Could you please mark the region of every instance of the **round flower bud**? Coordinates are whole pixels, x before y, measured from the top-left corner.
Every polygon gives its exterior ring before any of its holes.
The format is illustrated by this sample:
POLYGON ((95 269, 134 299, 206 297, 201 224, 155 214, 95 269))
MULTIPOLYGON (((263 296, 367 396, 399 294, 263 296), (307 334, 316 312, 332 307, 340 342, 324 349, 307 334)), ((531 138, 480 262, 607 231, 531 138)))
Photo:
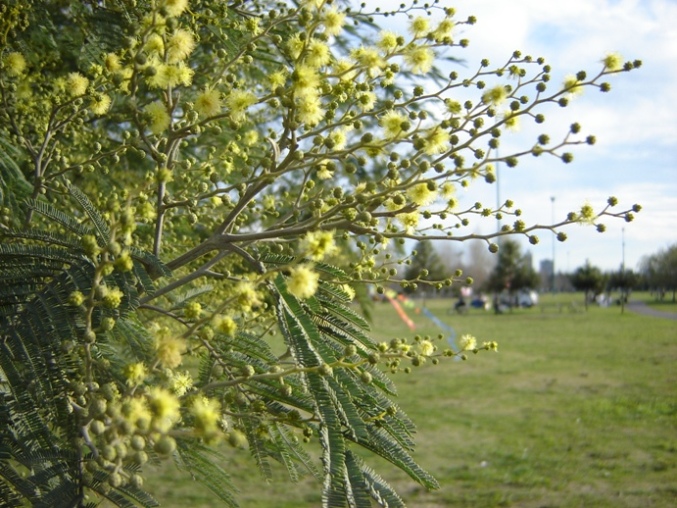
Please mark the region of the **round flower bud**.
POLYGON ((154 445, 154 449, 158 454, 163 455, 168 455, 172 453, 176 448, 176 444, 175 440, 171 437, 164 434, 154 445))
POLYGON ((233 447, 238 448, 242 448, 246 446, 247 442, 246 436, 241 431, 234 429, 227 435, 227 440, 229 444, 233 447))
POLYGON ((123 484, 123 480, 122 476, 118 473, 112 473, 108 479, 108 482, 111 487, 119 487, 123 484))
POLYGON ((351 345, 347 345, 344 349, 344 355, 345 357, 349 357, 355 355, 357 351, 356 347, 354 345, 350 344, 351 345))
POLYGON ((146 444, 144 437, 139 435, 134 435, 131 439, 130 443, 133 449, 137 451, 140 451, 144 449, 146 444))
POLYGON ((100 420, 93 420, 90 424, 89 429, 92 434, 97 435, 102 435, 106 428, 104 422, 100 420))
POLYGON ((74 291, 69 295, 68 302, 69 304, 75 306, 79 306, 83 304, 81 303, 84 303, 85 298, 83 294, 79 291, 74 291))
POLYGON ((328 376, 332 375, 333 371, 333 370, 330 366, 326 364, 322 364, 319 368, 318 371, 320 375, 324 376, 328 376))

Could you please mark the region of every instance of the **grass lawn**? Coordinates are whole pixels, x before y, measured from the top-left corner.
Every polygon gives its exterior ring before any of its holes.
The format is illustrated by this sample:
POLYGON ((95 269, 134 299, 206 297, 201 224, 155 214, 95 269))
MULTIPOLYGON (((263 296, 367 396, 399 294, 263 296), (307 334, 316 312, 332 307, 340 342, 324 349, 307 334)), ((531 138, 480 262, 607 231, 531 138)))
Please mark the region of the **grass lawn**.
POLYGON ((648 305, 653 308, 660 311, 677 313, 677 302, 674 302, 672 298, 672 292, 667 292, 662 300, 658 300, 656 295, 645 292, 641 292, 632 295, 632 299, 643 301, 648 305))
MULTIPOLYGON (((395 374, 400 391, 398 403, 418 424, 416 459, 442 483, 442 489, 429 493, 379 458, 370 461, 384 477, 392 482, 412 508, 448 507, 674 507, 677 501, 677 322, 621 312, 618 307, 602 308, 592 307, 586 312, 570 312, 570 301, 582 307, 581 295, 544 295, 542 303, 560 302, 566 305, 521 310, 501 315, 474 310, 465 316, 446 314, 454 301, 428 300, 425 305, 458 334, 471 333, 480 341, 498 340, 499 353, 483 352, 465 362, 448 360, 435 367, 429 363, 409 374, 395 374)), ((226 450, 230 461, 223 466, 231 472, 243 508, 319 507, 321 487, 310 477, 294 485, 286 481, 280 468, 274 481, 267 485, 260 478, 246 450, 226 450)), ((146 483, 164 506, 200 508, 219 505, 207 490, 176 473, 171 463, 155 471, 146 483)), ((380 339, 412 336, 389 304, 375 304, 373 334, 380 339)), ((427 317, 409 310, 419 334, 435 336, 441 331, 427 317)))

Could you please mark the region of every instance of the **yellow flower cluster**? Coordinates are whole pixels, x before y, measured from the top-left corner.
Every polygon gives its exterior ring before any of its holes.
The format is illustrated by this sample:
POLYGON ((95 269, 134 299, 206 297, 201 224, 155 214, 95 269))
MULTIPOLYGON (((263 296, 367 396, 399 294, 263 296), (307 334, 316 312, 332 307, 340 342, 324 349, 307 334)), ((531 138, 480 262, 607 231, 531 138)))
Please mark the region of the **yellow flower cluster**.
POLYGON ((194 427, 196 432, 201 436, 210 439, 214 437, 219 432, 218 423, 221 418, 221 408, 220 403, 216 400, 201 396, 197 396, 193 401, 190 407, 190 412, 194 419, 194 427))
POLYGON ((197 97, 195 101, 195 109, 202 117, 209 117, 218 114, 221 110, 222 106, 220 94, 217 90, 212 89, 210 90, 206 90, 197 97))
POLYGON ((505 86, 501 85, 496 86, 491 88, 485 92, 482 96, 482 101, 487 104, 498 105, 505 101, 508 94, 505 86))
POLYGON ((156 355, 161 366, 171 369, 178 367, 182 362, 182 355, 187 349, 187 344, 185 340, 171 335, 166 330, 162 330, 164 333, 159 334, 155 342, 156 355))
POLYGON ((152 422, 152 426, 153 430, 164 433, 168 432, 172 427, 180 418, 180 411, 179 413, 180 404, 177 396, 164 388, 157 386, 150 388, 147 398, 147 403, 153 417, 152 422))
POLYGON ((86 77, 81 74, 77 72, 73 72, 68 74, 67 81, 67 88, 71 96, 75 97, 80 96, 85 94, 89 85, 89 81, 86 77))
POLYGON ((406 132, 406 128, 409 124, 408 118, 405 114, 394 111, 389 111, 381 118, 379 123, 384 130, 386 137, 391 138, 397 138, 401 136, 406 132))
POLYGON ((230 336, 234 336, 237 330, 237 324, 232 317, 228 316, 216 315, 212 320, 212 325, 220 332, 226 335, 230 336))
POLYGON ((171 122, 171 118, 164 104, 160 101, 156 101, 149 104, 143 109, 150 121, 149 128, 152 133, 157 135, 168 129, 171 122))
POLYGON ((290 276, 287 281, 287 287, 290 293, 300 299, 304 299, 309 298, 314 295, 318 288, 319 274, 312 269, 310 265, 304 264, 292 269, 290 276))
POLYGON ((124 375, 125 375, 127 384, 131 386, 135 386, 141 384, 147 376, 147 371, 145 366, 141 361, 136 363, 128 364, 124 369, 124 375))
POLYGON ((340 34, 343 28, 345 21, 346 14, 342 12, 339 12, 334 6, 324 14, 323 22, 324 26, 324 34, 331 36, 335 36, 340 34))
POLYGON ((459 345, 460 351, 471 351, 477 349, 477 341, 475 337, 469 334, 465 334, 460 337, 459 341, 459 345))
POLYGON ((9 76, 17 76, 22 75, 26 68, 26 61, 24 57, 21 53, 15 52, 11 52, 5 56, 4 60, 4 64, 5 70, 9 76))
POLYGON ((225 103, 229 109, 231 118, 235 121, 243 121, 246 117, 246 110, 257 102, 257 97, 251 92, 240 90, 233 90, 226 98, 225 103))
POLYGON ((437 195, 437 190, 431 190, 427 182, 423 182, 415 185, 409 188, 407 192, 407 195, 412 202, 419 206, 426 206, 431 204, 436 199, 437 195))
POLYGON ((424 339, 418 344, 420 354, 424 356, 430 356, 434 353, 435 349, 435 347, 431 341, 426 339, 424 339))
POLYGON ((409 48, 404 55, 404 59, 411 69, 414 74, 424 74, 430 71, 434 62, 435 54, 431 48, 427 46, 414 46, 409 48))
POLYGON ((163 0, 162 5, 164 9, 168 16, 177 17, 181 15, 188 7, 188 0, 163 0))
POLYGON ((320 261, 326 256, 334 254, 338 249, 335 243, 334 237, 335 233, 332 231, 314 231, 306 234, 306 235, 301 242, 301 248, 303 253, 315 261, 320 261))

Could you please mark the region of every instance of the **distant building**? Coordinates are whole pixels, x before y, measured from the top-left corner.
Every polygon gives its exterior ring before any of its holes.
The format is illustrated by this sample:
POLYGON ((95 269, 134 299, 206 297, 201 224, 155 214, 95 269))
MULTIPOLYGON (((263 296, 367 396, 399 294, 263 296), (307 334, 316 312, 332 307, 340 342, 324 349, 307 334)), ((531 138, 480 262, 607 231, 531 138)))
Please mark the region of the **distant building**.
POLYGON ((541 284, 541 288, 544 290, 551 290, 552 288, 554 277, 554 264, 552 260, 548 259, 545 259, 540 261, 540 267, 539 271, 541 284))

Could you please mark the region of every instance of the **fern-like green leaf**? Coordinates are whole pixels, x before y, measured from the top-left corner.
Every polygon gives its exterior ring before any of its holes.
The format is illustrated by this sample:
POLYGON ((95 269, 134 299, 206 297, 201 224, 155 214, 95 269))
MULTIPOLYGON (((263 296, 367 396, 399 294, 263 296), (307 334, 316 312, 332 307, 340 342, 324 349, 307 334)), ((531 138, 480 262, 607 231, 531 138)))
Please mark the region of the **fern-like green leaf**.
POLYGON ((50 220, 62 226, 69 231, 80 237, 92 233, 92 229, 88 226, 82 224, 74 218, 57 209, 53 206, 45 201, 32 199, 27 199, 26 204, 29 208, 50 220))
POLYGON ((429 489, 438 489, 439 485, 436 479, 418 465, 404 448, 385 432, 378 428, 370 427, 368 428, 370 436, 368 440, 358 440, 357 442, 367 449, 389 461, 408 474, 413 479, 429 489))
POLYGON ((68 189, 70 194, 85 212, 92 223, 97 233, 97 239, 100 241, 107 242, 110 237, 110 229, 97 209, 89 199, 81 190, 74 186, 69 184, 68 189))
POLYGON ((371 508, 372 506, 370 491, 361 468, 359 459, 349 449, 346 453, 346 469, 347 475, 346 480, 349 486, 349 492, 351 499, 351 506, 358 508, 371 508))
POLYGON ((368 466, 356 455, 349 451, 348 453, 347 462, 354 464, 359 468, 363 479, 369 491, 370 496, 380 504, 383 508, 406 508, 405 503, 390 485, 379 475, 368 466))
POLYGON ((226 461, 220 453, 196 440, 187 440, 179 439, 177 443, 177 464, 180 468, 188 471, 194 478, 202 483, 209 489, 223 502, 223 506, 230 508, 235 508, 239 506, 235 498, 235 488, 232 484, 229 476, 219 463, 226 461))

